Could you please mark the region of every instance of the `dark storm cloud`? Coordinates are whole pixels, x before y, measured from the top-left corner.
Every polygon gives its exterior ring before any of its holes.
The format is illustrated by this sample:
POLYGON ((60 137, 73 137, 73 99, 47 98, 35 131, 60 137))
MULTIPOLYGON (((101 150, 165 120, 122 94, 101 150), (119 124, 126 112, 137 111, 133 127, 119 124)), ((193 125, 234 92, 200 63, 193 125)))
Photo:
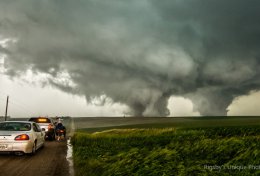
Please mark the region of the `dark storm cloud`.
MULTIPOLYGON (((41 72, 56 76, 61 72, 68 72, 76 87, 60 84, 51 80, 50 83, 67 92, 82 94, 89 100, 94 97, 105 94, 115 102, 119 102, 128 105, 131 109, 133 115, 156 116, 164 116, 169 114, 167 107, 168 98, 172 95, 178 95, 190 98, 202 115, 225 115, 227 107, 235 97, 246 94, 251 90, 258 90, 260 85, 259 78, 260 36, 259 1, 231 0, 227 1, 221 0, 166 0, 162 1, 146 0, 120 1, 116 0, 106 1, 93 0, 81 1, 57 0, 41 1, 26 0, 22 1, 10 1, 0 2, 0 36, 17 39, 16 43, 3 50, 9 56, 5 61, 6 73, 18 77, 24 70, 31 69, 36 72, 41 72)), ((1 53, 4 48, 0 48, 1 53)))

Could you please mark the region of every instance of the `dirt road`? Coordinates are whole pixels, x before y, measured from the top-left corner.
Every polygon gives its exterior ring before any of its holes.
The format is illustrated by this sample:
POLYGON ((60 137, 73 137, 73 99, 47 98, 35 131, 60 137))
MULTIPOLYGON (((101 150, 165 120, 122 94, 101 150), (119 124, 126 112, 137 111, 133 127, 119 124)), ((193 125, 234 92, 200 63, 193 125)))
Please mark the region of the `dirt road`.
POLYGON ((4 154, 0 154, 0 175, 11 176, 36 176, 34 175, 41 176, 69 176, 69 166, 68 162, 66 158, 67 152, 67 145, 66 141, 59 142, 57 141, 46 141, 44 148, 38 150, 35 156, 26 156, 28 155, 20 156, 10 155, 4 154))

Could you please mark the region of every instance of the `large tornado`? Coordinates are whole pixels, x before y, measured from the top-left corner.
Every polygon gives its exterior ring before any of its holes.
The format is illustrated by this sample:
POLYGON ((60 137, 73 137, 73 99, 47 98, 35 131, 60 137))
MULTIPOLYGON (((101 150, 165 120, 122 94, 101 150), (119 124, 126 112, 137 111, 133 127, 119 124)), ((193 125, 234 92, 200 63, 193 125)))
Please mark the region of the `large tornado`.
POLYGON ((162 1, 150 0, 134 0, 128 1, 114 0, 108 1, 94 0, 76 1, 67 0, 45 1, 26 0, 22 1, 0 1, 0 41, 6 40, 5 45, 0 45, 0 53, 4 58, 5 74, 14 77, 19 77, 29 70, 35 73, 44 73, 54 78, 65 73, 73 84, 49 79, 48 83, 66 92, 73 94, 84 95, 89 102, 95 97, 105 96, 115 103, 121 103, 127 105, 130 109, 130 114, 136 116, 166 116, 170 114, 167 105, 170 96, 180 96, 189 98, 201 115, 226 115, 228 107, 234 98, 260 88, 260 10, 260 1, 254 0, 248 2, 244 0, 184 0, 166 0, 162 1))

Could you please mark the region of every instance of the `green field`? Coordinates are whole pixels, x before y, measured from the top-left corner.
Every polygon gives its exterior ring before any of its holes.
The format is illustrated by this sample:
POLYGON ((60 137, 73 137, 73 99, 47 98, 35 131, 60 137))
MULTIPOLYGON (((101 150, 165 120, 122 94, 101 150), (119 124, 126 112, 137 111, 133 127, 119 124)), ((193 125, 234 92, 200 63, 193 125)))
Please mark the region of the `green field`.
POLYGON ((114 118, 109 117, 87 118, 78 118, 74 119, 77 131, 86 132, 90 132, 88 133, 94 132, 112 129, 147 128, 190 128, 213 127, 218 127, 241 126, 260 126, 260 117, 256 116, 229 116, 227 117, 166 117, 168 118, 162 117, 144 117, 136 118, 138 117, 132 118, 133 117, 125 118, 116 117, 114 118))
POLYGON ((89 133, 83 130, 77 132, 72 139, 75 171, 77 176, 92 175, 96 176, 109 175, 148 175, 152 176, 169 175, 242 175, 260 175, 260 127, 256 124, 245 124, 251 126, 238 126, 226 125, 226 127, 199 127, 194 128, 170 127, 172 124, 149 124, 129 125, 127 130, 127 126, 116 127, 120 129, 112 129, 100 132, 92 132, 114 127, 90 129, 89 133))

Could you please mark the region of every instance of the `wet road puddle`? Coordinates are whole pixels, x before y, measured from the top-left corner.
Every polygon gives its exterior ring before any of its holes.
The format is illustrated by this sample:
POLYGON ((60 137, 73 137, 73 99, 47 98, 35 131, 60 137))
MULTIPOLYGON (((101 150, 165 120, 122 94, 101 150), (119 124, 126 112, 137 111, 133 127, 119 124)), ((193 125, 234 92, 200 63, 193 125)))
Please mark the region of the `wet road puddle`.
POLYGON ((70 141, 71 141, 70 137, 67 141, 67 154, 66 158, 69 164, 69 172, 70 176, 74 176, 74 171, 73 158, 73 154, 72 156, 73 150, 73 146, 72 146, 70 141))

